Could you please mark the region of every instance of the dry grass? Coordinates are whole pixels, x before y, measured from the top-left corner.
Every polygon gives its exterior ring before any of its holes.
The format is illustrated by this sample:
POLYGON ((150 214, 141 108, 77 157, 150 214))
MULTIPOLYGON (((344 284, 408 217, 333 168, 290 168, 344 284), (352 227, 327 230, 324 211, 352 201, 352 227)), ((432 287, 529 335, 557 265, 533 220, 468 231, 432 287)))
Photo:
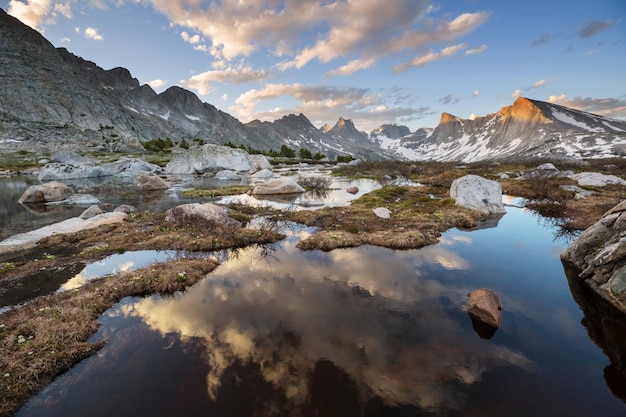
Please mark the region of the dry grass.
POLYGON ((435 243, 442 232, 452 227, 469 228, 476 226, 478 220, 485 216, 482 213, 456 206, 451 199, 434 198, 430 196, 432 189, 426 187, 386 186, 359 198, 348 207, 339 207, 310 211, 279 213, 275 217, 298 222, 311 226, 318 226, 321 230, 298 244, 300 249, 319 249, 327 251, 338 248, 359 246, 365 243, 394 249, 407 249, 418 248, 435 243), (385 207, 392 211, 389 219, 379 218, 372 210, 378 207, 385 207))
POLYGON ((91 355, 103 346, 104 342, 87 343, 88 338, 98 330, 97 317, 125 297, 156 293, 172 294, 196 283, 217 266, 215 261, 207 259, 180 259, 171 262, 134 271, 95 280, 76 290, 41 297, 23 307, 6 312, 0 316, 0 368, 2 372, 0 383, 0 416, 10 416, 32 395, 36 393, 56 376, 66 371, 74 364, 91 355))

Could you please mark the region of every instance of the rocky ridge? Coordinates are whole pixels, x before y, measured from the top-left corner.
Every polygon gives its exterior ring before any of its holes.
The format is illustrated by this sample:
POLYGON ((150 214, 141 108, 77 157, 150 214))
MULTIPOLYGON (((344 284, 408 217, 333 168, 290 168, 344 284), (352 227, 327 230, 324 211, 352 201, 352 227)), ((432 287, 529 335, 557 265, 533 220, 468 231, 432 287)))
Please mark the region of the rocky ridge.
POLYGON ((578 111, 554 104, 520 97, 514 103, 486 116, 466 120, 444 112, 436 129, 421 128, 411 133, 406 126, 386 124, 368 133, 359 131, 352 121, 340 117, 335 125, 316 128, 304 114, 289 115, 272 122, 253 121, 245 124, 210 104, 202 102, 194 93, 176 86, 158 94, 148 85, 143 85, 125 68, 102 69, 96 64, 74 55, 65 48, 56 48, 41 35, 0 9, 0 148, 10 151, 25 150, 41 153, 80 149, 84 151, 142 152, 144 141, 159 138, 170 138, 175 142, 185 141, 193 146, 194 139, 217 144, 232 143, 262 150, 278 150, 283 144, 296 149, 304 148, 327 155, 331 159, 345 154, 362 159, 399 159, 473 162, 479 160, 519 157, 586 158, 620 156, 626 154, 626 122, 578 111))

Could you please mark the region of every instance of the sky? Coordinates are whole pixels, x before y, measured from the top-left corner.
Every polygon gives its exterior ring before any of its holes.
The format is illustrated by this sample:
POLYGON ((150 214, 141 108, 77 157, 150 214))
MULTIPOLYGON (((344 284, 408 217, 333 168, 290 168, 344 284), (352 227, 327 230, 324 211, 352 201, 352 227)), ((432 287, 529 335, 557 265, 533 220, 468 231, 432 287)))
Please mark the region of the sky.
POLYGON ((304 113, 315 126, 334 125, 339 117, 352 120, 358 129, 368 132, 384 123, 406 125, 413 131, 421 127, 436 127, 443 111, 465 119, 483 116, 512 104, 518 96, 545 101, 626 121, 626 0, 483 0, 321 0, 0 0, 0 7, 43 34, 54 46, 63 48, 106 69, 126 67, 141 84, 149 84, 159 93, 174 85, 196 92, 200 98, 246 123, 255 119, 273 121, 291 113, 304 113))

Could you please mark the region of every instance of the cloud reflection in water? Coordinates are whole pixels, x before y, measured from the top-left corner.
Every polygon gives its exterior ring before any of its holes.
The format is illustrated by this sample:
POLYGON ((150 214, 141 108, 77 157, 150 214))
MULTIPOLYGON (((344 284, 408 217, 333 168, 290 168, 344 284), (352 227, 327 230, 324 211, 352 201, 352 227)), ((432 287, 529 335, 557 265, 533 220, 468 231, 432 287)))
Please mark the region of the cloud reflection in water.
POLYGON ((531 367, 530 362, 524 355, 492 342, 486 343, 474 334, 470 323, 462 308, 468 289, 445 285, 429 276, 430 271, 445 268, 466 269, 470 263, 439 244, 417 251, 394 251, 373 247, 333 251, 329 253, 299 251, 289 238, 269 262, 264 262, 258 249, 248 249, 223 264, 206 279, 181 296, 162 299, 154 297, 140 300, 124 309, 129 315, 139 317, 152 328, 164 334, 179 333, 183 338, 200 337, 206 341, 206 359, 211 369, 207 376, 208 390, 212 399, 217 399, 224 376, 235 363, 258 365, 264 380, 283 393, 293 407, 303 406, 310 398, 310 376, 319 360, 330 361, 349 375, 356 382, 363 402, 378 396, 387 405, 409 404, 430 410, 460 409, 464 402, 462 393, 487 371, 500 366, 531 367))

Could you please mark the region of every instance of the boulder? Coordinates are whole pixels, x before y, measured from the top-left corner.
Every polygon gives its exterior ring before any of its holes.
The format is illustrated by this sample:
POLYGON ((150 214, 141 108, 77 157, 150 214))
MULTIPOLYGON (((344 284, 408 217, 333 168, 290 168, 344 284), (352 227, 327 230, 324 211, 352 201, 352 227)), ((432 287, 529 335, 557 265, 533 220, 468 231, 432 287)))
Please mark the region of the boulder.
POLYGON ((165 220, 171 222, 179 224, 192 223, 195 221, 208 221, 226 225, 236 226, 240 227, 241 223, 238 221, 229 217, 228 210, 224 208, 211 203, 206 203, 202 204, 198 203, 191 203, 177 206, 170 209, 165 213, 165 220))
POLYGON ((502 200, 502 191, 500 183, 474 175, 468 175, 454 180, 450 189, 450 194, 451 198, 455 199, 457 205, 480 211, 487 214, 491 214, 506 213, 502 200))
POLYGON ((624 201, 605 213, 600 220, 586 230, 560 254, 570 280, 570 274, 575 274, 574 279, 583 281, 606 300, 626 314, 626 199, 624 201))
POLYGON ((351 186, 346 189, 346 193, 347 192, 351 194, 357 194, 359 191, 359 187, 357 186, 351 186))
POLYGON ((168 183, 156 174, 144 171, 140 173, 137 177, 137 185, 141 191, 150 191, 168 189, 169 187, 168 183))
POLYGON ((65 181, 73 179, 101 177, 109 175, 106 170, 90 163, 67 163, 51 163, 47 164, 41 168, 38 177, 40 182, 56 180, 65 181))
POLYGON ((191 148, 185 151, 174 155, 165 168, 166 173, 171 174, 203 174, 209 172, 217 172, 223 170, 230 170, 242 172, 252 171, 255 172, 260 169, 271 168, 269 161, 262 155, 249 155, 245 150, 212 144, 206 144, 198 148, 191 148))
POLYGON ((296 193, 301 193, 305 192, 305 189, 297 183, 294 179, 281 177, 273 179, 261 184, 257 184, 252 190, 251 195, 289 194, 296 193))
POLYGON ((44 203, 64 200, 75 192, 68 185, 56 181, 52 181, 47 183, 30 186, 22 195, 18 201, 20 203, 44 203))
POLYGON ((137 158, 123 158, 119 160, 111 163, 101 165, 101 167, 108 176, 128 177, 133 178, 137 177, 140 173, 145 172, 151 173, 157 175, 163 174, 163 168, 155 164, 152 164, 137 158))
POLYGON ((545 171, 558 172, 559 170, 551 163, 546 163, 541 165, 536 168, 537 171, 545 171))
POLYGON ((377 207, 379 208, 373 209, 373 211, 377 217, 385 219, 389 219, 391 214, 391 211, 387 208, 381 207, 377 207))
POLYGON ((612 175, 606 175, 596 172, 582 172, 577 174, 569 175, 569 177, 577 182, 580 186, 604 187, 611 184, 626 185, 626 181, 619 177, 612 175))
POLYGON ((100 208, 100 207, 96 205, 92 205, 83 211, 79 217, 79 218, 84 219, 88 219, 104 213, 106 212, 100 208))
POLYGON ((239 180, 241 179, 240 175, 235 172, 236 171, 228 170, 224 170, 217 172, 215 176, 216 179, 222 181, 228 181, 239 180))
POLYGON ((263 169, 258 171, 251 175, 251 178, 262 179, 272 178, 275 174, 269 169, 263 169))
POLYGON ((468 314, 473 318, 483 323, 495 328, 499 328, 501 317, 500 313, 501 307, 499 296, 494 291, 484 288, 472 291, 469 295, 468 304, 468 314))

